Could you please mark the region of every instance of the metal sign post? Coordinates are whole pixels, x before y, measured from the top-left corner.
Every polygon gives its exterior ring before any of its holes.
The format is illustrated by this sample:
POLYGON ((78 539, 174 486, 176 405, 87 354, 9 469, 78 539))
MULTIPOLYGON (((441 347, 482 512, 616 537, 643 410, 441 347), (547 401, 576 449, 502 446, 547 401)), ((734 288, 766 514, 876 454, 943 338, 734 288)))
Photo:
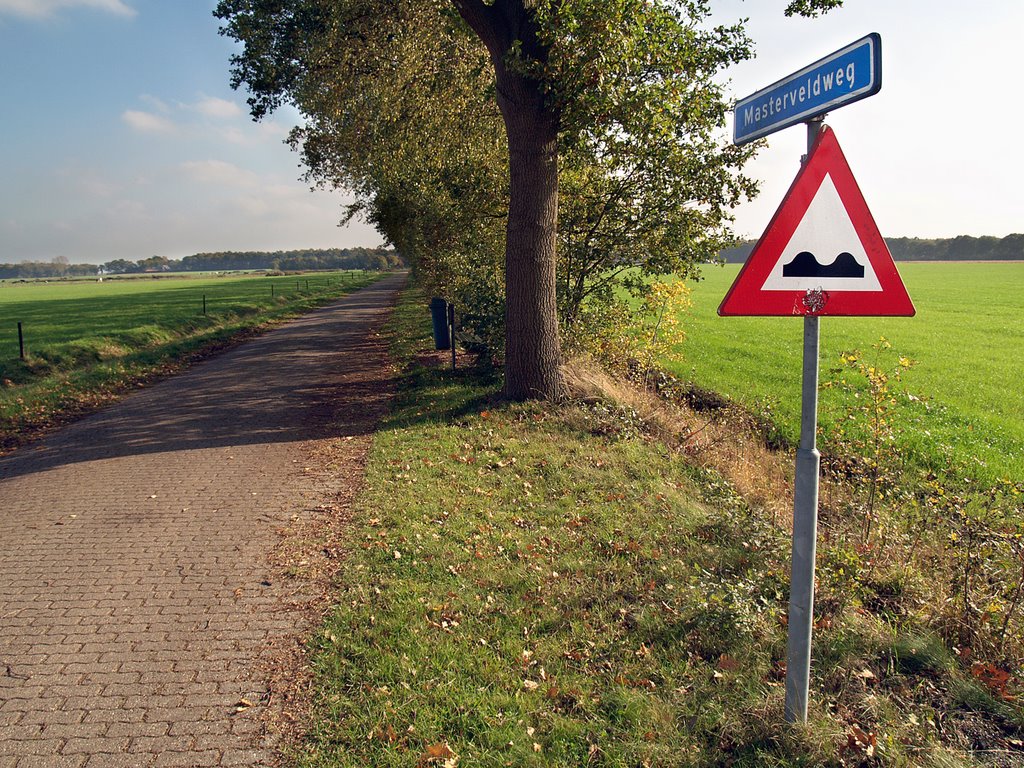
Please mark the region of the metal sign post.
MULTIPOLYGON (((801 421, 801 437, 796 459, 792 548, 791 590, 788 617, 785 718, 789 722, 806 722, 813 622, 814 580, 819 483, 820 455, 816 447, 819 355, 819 315, 809 314, 804 317, 801 421)), ((807 122, 807 142, 809 155, 822 126, 822 117, 807 122)))
POLYGON ((452 366, 452 370, 456 371, 456 352, 455 329, 455 315, 454 304, 450 303, 448 304, 447 317, 451 350, 452 366))

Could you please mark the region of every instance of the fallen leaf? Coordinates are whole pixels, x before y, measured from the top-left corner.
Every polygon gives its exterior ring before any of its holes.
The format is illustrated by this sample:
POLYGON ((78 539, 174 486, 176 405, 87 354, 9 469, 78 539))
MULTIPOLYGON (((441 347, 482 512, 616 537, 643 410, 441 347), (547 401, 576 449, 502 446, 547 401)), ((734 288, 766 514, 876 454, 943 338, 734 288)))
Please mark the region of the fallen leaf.
POLYGON ((843 751, 861 752, 870 757, 874 756, 877 743, 876 735, 872 732, 867 732, 856 725, 851 725, 851 731, 847 736, 847 744, 843 747, 843 751))
POLYGON ((856 676, 862 679, 866 682, 874 681, 877 680, 876 675, 869 669, 865 668, 856 673, 856 676))
POLYGON ((971 670, 972 675, 981 682, 993 693, 1007 700, 1014 698, 1007 691, 1007 687, 1010 677, 1009 672, 991 664, 977 662, 972 665, 971 670))
POLYGON ((454 768, 458 761, 458 757, 445 742, 437 744, 429 745, 421 756, 417 765, 423 768, 432 764, 442 763, 447 768, 454 768))
POLYGON ((725 671, 736 671, 740 666, 739 662, 726 654, 722 654, 718 661, 718 668, 725 671))
POLYGON ((234 709, 235 714, 237 714, 245 711, 253 706, 253 703, 249 700, 245 698, 242 698, 235 704, 234 709))

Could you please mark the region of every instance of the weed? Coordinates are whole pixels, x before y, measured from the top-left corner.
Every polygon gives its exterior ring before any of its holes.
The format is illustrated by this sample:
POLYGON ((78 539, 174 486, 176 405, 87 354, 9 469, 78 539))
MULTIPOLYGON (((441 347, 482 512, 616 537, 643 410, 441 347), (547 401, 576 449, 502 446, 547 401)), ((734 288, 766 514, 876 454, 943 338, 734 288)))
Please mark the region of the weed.
POLYGON ((919 403, 920 399, 898 389, 904 373, 916 363, 908 358, 892 353, 892 344, 884 337, 872 346, 873 355, 866 357, 856 350, 839 354, 840 366, 830 370, 834 377, 822 383, 822 389, 837 389, 845 398, 845 413, 831 431, 821 430, 827 445, 836 446, 832 456, 824 458, 825 472, 841 473, 843 482, 859 490, 861 499, 858 512, 862 519, 861 543, 866 546, 871 545, 873 528, 877 523, 877 505, 887 499, 891 502, 900 494, 907 462, 903 437, 904 425, 894 417, 893 410, 901 399, 919 403))

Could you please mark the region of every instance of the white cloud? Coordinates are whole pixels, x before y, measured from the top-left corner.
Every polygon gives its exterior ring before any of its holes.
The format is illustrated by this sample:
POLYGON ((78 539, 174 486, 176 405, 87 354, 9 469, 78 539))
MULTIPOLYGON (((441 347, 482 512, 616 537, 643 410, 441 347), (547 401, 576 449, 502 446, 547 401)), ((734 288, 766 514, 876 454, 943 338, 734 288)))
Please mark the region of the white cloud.
POLYGON ((177 129, 175 125, 171 120, 152 113, 136 110, 125 110, 121 116, 123 121, 135 130, 147 133, 174 133, 177 129))
POLYGON ((276 120, 253 123, 247 120, 243 108, 234 102, 220 97, 201 95, 196 102, 166 101, 151 94, 143 94, 138 97, 145 108, 124 110, 121 114, 122 121, 132 129, 141 133, 175 135, 181 138, 197 141, 211 140, 225 142, 236 146, 251 147, 283 142, 289 134, 290 127, 276 120))
POLYGON ((255 124, 228 125, 221 128, 218 133, 221 139, 235 145, 250 147, 272 143, 281 144, 287 137, 291 128, 280 123, 272 121, 255 124))
POLYGON ((170 112, 171 110, 170 106, 165 102, 159 98, 150 94, 143 94, 139 98, 157 111, 166 114, 170 112))
POLYGON ((242 114, 242 110, 238 105, 231 101, 215 97, 204 97, 192 107, 194 110, 207 117, 219 119, 227 119, 237 117, 242 114))
POLYGON ((84 8, 102 11, 125 17, 134 17, 138 12, 122 0, 0 0, 0 15, 9 14, 26 18, 39 19, 51 18, 64 9, 84 8))
POLYGON ((189 178, 200 183, 242 188, 254 188, 259 186, 259 178, 256 173, 246 170, 226 161, 211 159, 210 160, 190 161, 181 164, 181 168, 185 171, 189 178))

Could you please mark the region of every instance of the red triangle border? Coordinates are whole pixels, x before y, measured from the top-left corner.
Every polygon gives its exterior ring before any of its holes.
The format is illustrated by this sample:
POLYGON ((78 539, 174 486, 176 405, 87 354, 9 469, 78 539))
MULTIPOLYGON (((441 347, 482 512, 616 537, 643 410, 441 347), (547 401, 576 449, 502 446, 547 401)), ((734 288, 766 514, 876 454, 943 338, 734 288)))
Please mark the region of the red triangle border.
POLYGON ((807 159, 770 222, 719 307, 718 314, 722 316, 913 316, 916 312, 886 244, 870 212, 833 131, 823 127, 807 159), (831 177, 882 289, 873 292, 832 290, 823 292, 824 306, 817 307, 808 299, 806 291, 763 291, 762 287, 807 211, 826 175, 831 177))

